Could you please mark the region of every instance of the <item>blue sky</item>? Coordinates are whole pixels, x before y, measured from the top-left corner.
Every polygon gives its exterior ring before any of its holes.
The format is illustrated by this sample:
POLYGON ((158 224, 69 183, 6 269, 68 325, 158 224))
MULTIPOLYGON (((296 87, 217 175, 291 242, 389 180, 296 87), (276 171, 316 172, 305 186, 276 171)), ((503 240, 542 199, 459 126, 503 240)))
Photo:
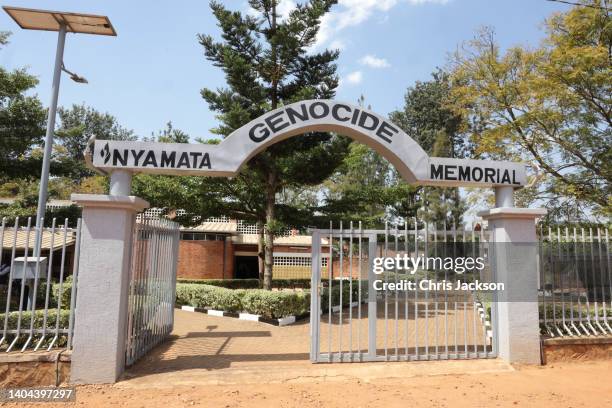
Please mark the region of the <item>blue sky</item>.
MULTIPOLYGON (((195 35, 202 32, 217 35, 219 31, 206 1, 143 1, 91 0, 13 1, 4 5, 104 14, 109 15, 119 37, 68 34, 64 60, 67 67, 88 79, 90 84, 80 85, 63 76, 59 101, 64 106, 82 102, 115 115, 121 124, 143 137, 164 127, 168 120, 194 138, 211 136, 209 131, 216 123, 214 115, 200 96, 200 89, 225 86, 222 73, 205 60, 195 35)), ((470 39, 478 27, 485 25, 493 26, 503 47, 519 44, 536 45, 542 38, 542 20, 553 11, 567 10, 567 6, 542 0, 341 0, 325 22, 316 47, 339 47, 341 51, 338 67, 341 83, 336 99, 354 103, 362 93, 375 112, 385 114, 402 106, 405 89, 418 80, 426 80, 436 67, 444 65, 448 55, 463 41, 470 39)), ((0 65, 9 68, 25 67, 41 80, 36 92, 46 105, 49 99, 52 67, 56 43, 56 33, 22 30, 4 13, 0 13, 0 29, 13 31, 9 45, 0 51, 0 65)), ((246 0, 224 1, 231 8, 247 11, 246 0)), ((281 12, 291 6, 292 0, 282 0, 281 12)))

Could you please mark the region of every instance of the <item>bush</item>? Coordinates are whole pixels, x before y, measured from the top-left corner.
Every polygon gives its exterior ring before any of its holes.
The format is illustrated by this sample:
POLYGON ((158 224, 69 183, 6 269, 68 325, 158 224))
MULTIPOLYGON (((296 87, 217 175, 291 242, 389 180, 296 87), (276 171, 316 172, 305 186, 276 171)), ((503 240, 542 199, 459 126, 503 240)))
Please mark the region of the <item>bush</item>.
POLYGON ((277 318, 292 315, 301 315, 308 311, 310 299, 308 292, 270 291, 259 289, 227 289, 209 285, 177 283, 176 292, 176 302, 178 306, 184 305, 233 312, 242 312, 256 314, 271 318, 277 318))
MULTIPOLYGON (((354 280, 352 286, 352 297, 350 289, 351 289, 350 281, 343 281, 342 286, 342 306, 348 306, 351 300, 355 302, 359 300, 359 283, 360 281, 354 280)), ((340 306, 340 286, 339 281, 334 281, 332 287, 332 306, 340 306)), ((329 292, 328 287, 324 287, 321 296, 321 308, 323 311, 327 311, 329 307, 329 292)), ((368 281, 361 281, 361 300, 362 302, 367 301, 368 295, 368 281)))
MULTIPOLYGON (((63 309, 69 309, 70 307, 72 288, 72 274, 64 279, 62 286, 61 307, 63 309)), ((51 291, 52 304, 56 305, 58 304, 59 290, 60 287, 59 282, 52 284, 51 291)))
MULTIPOLYGON (((27 311, 22 312, 21 327, 22 333, 15 346, 20 347, 24 345, 28 337, 27 331, 30 327, 33 312, 27 311)), ((53 340, 57 316, 57 309, 50 309, 47 315, 47 334, 46 339, 43 345, 48 345, 53 340)), ((70 310, 60 310, 59 329, 67 329, 69 326, 70 310)), ((43 329, 44 314, 44 310, 37 310, 34 315, 34 329, 43 329)), ((8 323, 8 330, 16 330, 19 312, 9 312, 8 323)), ((61 347, 66 345, 67 341, 67 334, 60 334, 55 346, 61 347)), ((29 346, 36 345, 40 338, 38 334, 29 346)), ((1 324, 4 324, 6 314, 1 312, 0 317, 1 324)), ((14 340, 9 338, 8 345, 14 340)))
POLYGON ((203 284, 213 286, 226 288, 231 289, 254 289, 259 288, 259 279, 177 279, 177 284, 203 284))
MULTIPOLYGON (((196 307, 227 311, 228 312, 242 312, 260 315, 269 318, 279 318, 292 315, 298 316, 307 313, 310 308, 310 291, 301 292, 293 291, 270 291, 259 289, 229 289, 198 283, 177 283, 176 288, 176 306, 188 305, 196 307)), ((342 299, 343 306, 348 306, 351 299, 349 281, 343 282, 342 299)), ((340 289, 338 284, 334 284, 331 293, 333 306, 338 306, 340 302, 340 289)), ((328 310, 329 292, 328 288, 323 288, 321 300, 322 311, 328 310)), ((352 298, 353 302, 357 301, 359 286, 357 281, 353 281, 353 293, 352 298)), ((367 299, 367 281, 362 281, 362 300, 367 299)))
POLYGON ((176 304, 180 306, 183 305, 189 305, 197 307, 206 308, 231 312, 236 312, 241 311, 241 299, 245 291, 242 289, 233 290, 209 285, 199 284, 193 284, 177 283, 176 288, 176 304))
MULTIPOLYGON (((177 279, 177 283, 188 283, 203 284, 231 289, 255 289, 259 288, 259 279, 177 279)), ((281 289, 310 288, 310 279, 273 279, 272 284, 273 288, 281 289)))
POLYGON ((256 289, 246 291, 242 299, 242 307, 245 312, 260 315, 269 318, 281 318, 287 316, 294 315, 299 316, 308 312, 310 305, 310 293, 306 292, 271 291, 256 289))

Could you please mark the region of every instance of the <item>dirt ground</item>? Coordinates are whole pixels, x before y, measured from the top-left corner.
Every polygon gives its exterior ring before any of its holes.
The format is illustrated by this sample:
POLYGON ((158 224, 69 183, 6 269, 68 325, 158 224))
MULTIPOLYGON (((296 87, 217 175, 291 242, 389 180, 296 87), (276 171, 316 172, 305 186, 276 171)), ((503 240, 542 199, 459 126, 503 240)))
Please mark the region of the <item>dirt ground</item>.
MULTIPOLYGON (((343 381, 290 384, 253 384, 238 386, 188 386, 157 388, 122 388, 118 386, 89 386, 77 387, 77 403, 56 404, 44 403, 45 407, 129 407, 156 408, 185 407, 353 407, 506 407, 612 407, 612 362, 587 362, 560 364, 543 367, 522 367, 510 372, 461 375, 425 376, 402 379, 387 379, 383 381, 367 383, 358 379, 343 381)), ((14 407, 37 406, 41 404, 7 404, 14 407)))
MULTIPOLYGON (((58 404, 44 403, 44 407, 123 407, 146 408, 198 407, 343 407, 516 407, 612 407, 612 361, 557 363, 547 366, 512 367, 498 359, 373 363, 313 364, 308 361, 309 327, 307 321, 285 327, 277 327, 261 323, 176 310, 175 327, 170 339, 153 350, 125 373, 123 380, 114 385, 77 387, 77 402, 58 404)), ((6 405, 20 407, 42 405, 21 403, 6 405)), ((435 344, 435 332, 430 332, 429 339, 435 344)), ((426 336, 419 340, 419 345, 424 344, 426 336)), ((411 320, 409 329, 416 327, 411 320)), ((424 326, 417 334, 425 333, 424 326)), ((346 348, 347 332, 343 341, 346 348)))

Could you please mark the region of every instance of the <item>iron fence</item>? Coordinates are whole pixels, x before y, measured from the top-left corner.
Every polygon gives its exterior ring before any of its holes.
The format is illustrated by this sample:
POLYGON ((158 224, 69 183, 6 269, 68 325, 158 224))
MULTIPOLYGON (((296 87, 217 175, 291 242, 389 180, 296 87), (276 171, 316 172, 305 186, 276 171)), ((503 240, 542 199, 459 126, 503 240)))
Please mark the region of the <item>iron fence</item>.
MULTIPOLYGON (((496 357, 497 353, 495 326, 495 303, 474 291, 460 291, 437 287, 433 290, 394 290, 387 284, 423 280, 438 283, 444 281, 455 283, 459 276, 445 269, 434 267, 421 268, 412 275, 396 267, 379 274, 373 274, 373 259, 377 257, 389 258, 422 256, 448 258, 487 256, 489 233, 478 225, 468 229, 442 226, 441 230, 434 225, 414 220, 404 220, 401 225, 386 225, 384 230, 365 230, 359 225, 349 224, 347 229, 341 222, 338 229, 313 230, 312 288, 317 290, 311 299, 311 359, 316 362, 390 361, 486 358, 496 357), (323 269, 319 261, 325 250, 331 267, 323 269), (375 278, 385 284, 385 290, 372 290, 375 278)), ((465 281, 494 281, 488 263, 484 269, 469 268, 459 278, 465 281)))
POLYGON ((540 227, 539 232, 539 295, 540 327, 542 335, 553 337, 580 336, 612 336, 612 276, 610 258, 609 233, 608 229, 596 228, 566 227, 547 228, 540 227))
POLYGON ((132 248, 128 308, 128 330, 126 354, 126 364, 131 365, 162 341, 170 334, 173 326, 173 313, 176 284, 176 270, 180 232, 179 224, 165 219, 155 219, 143 217, 135 223, 132 248))
POLYGON ((38 227, 32 224, 33 220, 29 218, 23 221, 18 217, 10 225, 4 217, 0 226, 0 240, 2 247, 0 254, 0 301, 4 303, 4 313, 0 315, 0 324, 2 324, 2 336, 0 340, 0 348, 5 352, 60 348, 72 348, 76 294, 76 284, 78 279, 81 224, 80 218, 75 228, 69 228, 67 218, 61 222, 54 218, 51 223, 51 227, 38 227))

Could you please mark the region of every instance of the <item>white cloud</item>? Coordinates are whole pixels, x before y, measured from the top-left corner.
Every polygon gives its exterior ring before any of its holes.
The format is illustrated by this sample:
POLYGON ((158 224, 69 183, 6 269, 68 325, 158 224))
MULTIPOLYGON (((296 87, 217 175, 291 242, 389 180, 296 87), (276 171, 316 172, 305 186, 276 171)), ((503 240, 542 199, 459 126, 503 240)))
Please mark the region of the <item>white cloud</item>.
POLYGON ((361 58, 359 61, 362 65, 365 65, 372 68, 387 68, 391 66, 387 60, 383 58, 379 58, 373 55, 369 54, 361 58))
POLYGON ((343 50, 346 46, 345 42, 343 40, 339 39, 334 39, 336 40, 331 41, 328 47, 329 49, 336 50, 343 50))
POLYGON ((450 0, 339 0, 338 5, 333 7, 331 12, 322 17, 321 25, 314 48, 318 48, 333 40, 337 33, 346 28, 352 26, 356 26, 366 21, 376 12, 387 12, 400 3, 407 3, 411 5, 419 5, 428 3, 445 4, 450 0))
POLYGON ((363 76, 363 75, 361 71, 355 71, 350 73, 342 80, 340 81, 343 83, 347 83, 352 85, 356 85, 362 82, 363 76))
MULTIPOLYGON (((311 48, 314 50, 327 44, 331 48, 336 48, 341 49, 345 44, 336 37, 339 32, 347 27, 356 26, 366 21, 376 12, 386 13, 398 4, 418 5, 429 4, 445 4, 452 0, 339 0, 337 5, 333 7, 331 11, 323 16, 321 20, 321 24, 315 44, 311 48)), ((286 19, 291 11, 296 7, 296 0, 280 0, 277 6, 277 11, 282 21, 286 19)), ((247 5, 247 13, 254 16, 258 16, 260 14, 247 5)), ((386 14, 380 17, 384 21, 388 17, 386 14)))
POLYGON ((280 1, 277 5, 277 11, 282 20, 286 19, 291 11, 292 10, 296 7, 296 3, 292 0, 280 0, 280 1))

